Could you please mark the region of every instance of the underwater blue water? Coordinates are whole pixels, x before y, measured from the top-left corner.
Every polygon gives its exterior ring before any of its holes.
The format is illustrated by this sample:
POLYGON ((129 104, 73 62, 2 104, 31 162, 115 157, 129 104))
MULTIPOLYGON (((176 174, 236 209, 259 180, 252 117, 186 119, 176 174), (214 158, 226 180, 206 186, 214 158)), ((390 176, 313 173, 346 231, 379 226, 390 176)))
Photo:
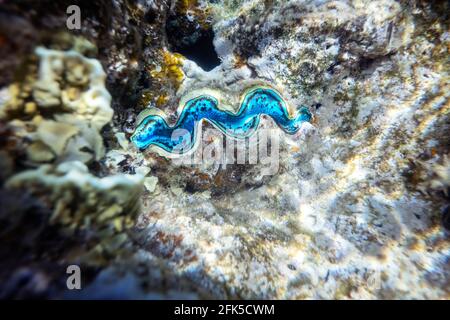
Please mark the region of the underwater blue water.
POLYGON ((138 126, 130 139, 139 149, 143 150, 152 145, 158 146, 170 153, 180 153, 189 151, 195 144, 197 137, 197 124, 203 119, 209 121, 225 134, 239 139, 249 137, 258 127, 261 114, 271 116, 280 128, 289 134, 294 134, 299 130, 301 123, 311 120, 311 115, 305 106, 299 109, 294 119, 289 116, 286 104, 282 98, 276 91, 266 88, 259 88, 253 90, 246 95, 237 113, 218 109, 218 102, 214 97, 207 95, 202 95, 188 101, 183 109, 179 118, 174 126, 169 126, 163 117, 156 115, 150 115, 144 118, 138 126), (183 132, 188 134, 184 136, 183 132))

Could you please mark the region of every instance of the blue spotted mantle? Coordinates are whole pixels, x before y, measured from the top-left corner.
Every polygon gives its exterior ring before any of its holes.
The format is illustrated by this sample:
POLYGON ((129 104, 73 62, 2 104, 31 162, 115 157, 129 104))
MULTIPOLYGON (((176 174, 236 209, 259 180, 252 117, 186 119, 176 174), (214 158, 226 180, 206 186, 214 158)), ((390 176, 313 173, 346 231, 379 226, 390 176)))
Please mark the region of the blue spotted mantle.
POLYGON ((154 114, 146 116, 137 126, 131 140, 141 151, 153 145, 162 148, 165 152, 179 154, 187 152, 192 149, 196 142, 199 125, 203 119, 208 121, 225 134, 237 139, 249 137, 257 130, 260 120, 260 115, 264 114, 270 116, 282 130, 288 134, 295 134, 303 122, 311 120, 311 115, 306 107, 301 107, 297 112, 296 116, 290 117, 286 104, 282 98, 275 90, 267 88, 256 88, 246 94, 237 113, 219 109, 217 99, 209 95, 201 95, 186 102, 175 125, 169 126, 162 115, 154 114), (182 137, 176 132, 183 132, 182 137))

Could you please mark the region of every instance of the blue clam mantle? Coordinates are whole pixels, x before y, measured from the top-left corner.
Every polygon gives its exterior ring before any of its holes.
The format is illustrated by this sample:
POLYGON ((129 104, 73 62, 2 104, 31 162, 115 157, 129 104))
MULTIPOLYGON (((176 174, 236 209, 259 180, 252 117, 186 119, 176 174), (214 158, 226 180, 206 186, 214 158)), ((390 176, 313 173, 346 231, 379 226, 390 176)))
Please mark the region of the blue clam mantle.
POLYGON ((201 95, 186 102, 178 120, 174 126, 169 126, 164 118, 157 114, 148 115, 140 122, 130 140, 140 149, 143 150, 153 145, 161 148, 168 153, 180 154, 189 151, 196 144, 198 126, 202 120, 208 121, 225 134, 238 139, 248 137, 258 129, 260 115, 264 114, 272 117, 279 127, 288 134, 295 134, 303 122, 311 120, 311 115, 306 107, 302 107, 293 118, 289 115, 286 104, 282 98, 275 90, 267 88, 256 88, 247 93, 237 113, 218 109, 218 100, 209 95, 201 95), (189 133, 187 141, 177 138, 176 130, 184 130, 179 132, 189 133), (184 147, 179 148, 182 142, 184 147))

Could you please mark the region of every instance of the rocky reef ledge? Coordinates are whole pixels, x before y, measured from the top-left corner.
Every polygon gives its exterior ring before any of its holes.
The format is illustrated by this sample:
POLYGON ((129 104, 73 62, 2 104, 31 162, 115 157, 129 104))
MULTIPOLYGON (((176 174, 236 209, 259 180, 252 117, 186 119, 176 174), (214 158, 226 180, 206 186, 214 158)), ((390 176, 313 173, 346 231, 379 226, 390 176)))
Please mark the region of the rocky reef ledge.
POLYGON ((0 13, 0 298, 225 298, 258 299, 450 299, 450 76, 450 9, 447 1, 350 0, 346 1, 211 0, 147 1, 79 1, 82 14, 80 30, 66 29, 66 9, 71 1, 27 1, 1 1, 0 13), (302 105, 313 118, 292 135, 281 131, 270 117, 261 116, 259 126, 277 136, 277 163, 220 161, 225 157, 247 151, 251 146, 236 142, 229 155, 216 153, 224 143, 224 133, 205 123, 199 162, 176 161, 154 152, 138 150, 130 140, 143 110, 154 108, 163 111, 169 124, 177 121, 180 107, 200 94, 210 94, 231 113, 237 113, 243 92, 258 86, 274 88, 295 111, 302 105), (84 291, 67 291, 65 267, 72 264, 81 266, 84 291), (275 171, 267 175, 267 166, 277 165, 275 171))

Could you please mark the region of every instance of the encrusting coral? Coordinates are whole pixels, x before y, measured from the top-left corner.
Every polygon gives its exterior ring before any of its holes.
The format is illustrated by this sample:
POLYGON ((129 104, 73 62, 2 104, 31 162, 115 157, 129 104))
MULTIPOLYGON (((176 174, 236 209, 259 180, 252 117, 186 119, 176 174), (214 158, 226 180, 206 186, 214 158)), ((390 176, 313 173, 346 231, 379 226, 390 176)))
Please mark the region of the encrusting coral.
POLYGON ((255 88, 247 92, 236 114, 230 113, 219 108, 217 99, 212 96, 202 95, 190 100, 183 108, 175 125, 171 128, 160 114, 152 114, 144 116, 145 112, 156 112, 160 110, 149 109, 142 113, 143 121, 137 125, 136 131, 130 139, 139 149, 145 149, 155 144, 169 153, 182 153, 190 151, 199 142, 195 132, 201 132, 200 128, 202 121, 207 121, 214 125, 225 134, 242 139, 251 136, 258 128, 262 114, 272 117, 279 127, 289 134, 294 134, 298 132, 303 122, 311 121, 311 115, 306 107, 301 108, 296 114, 292 116, 282 97, 275 90, 268 88, 255 88), (178 143, 173 141, 173 135, 176 130, 185 130, 189 137, 178 143))
POLYGON ((162 50, 162 64, 152 65, 148 72, 151 78, 157 85, 161 87, 161 90, 154 90, 144 89, 140 100, 140 104, 145 107, 152 103, 159 107, 164 106, 168 101, 168 88, 177 91, 185 76, 182 70, 183 60, 184 60, 182 55, 176 53, 172 53, 166 50, 162 50))
MULTIPOLYGON (((35 276, 45 274, 51 283, 59 283, 64 273, 42 272, 44 261, 52 268, 83 260, 97 266, 86 284, 86 297, 110 296, 147 297, 152 290, 178 292, 181 277, 215 298, 284 299, 448 299, 450 292, 448 164, 450 133, 449 2, 377 0, 322 1, 278 0, 113 1, 112 5, 93 0, 81 10, 89 14, 75 34, 94 43, 98 51, 82 40, 85 53, 74 52, 64 35, 50 43, 33 34, 31 43, 17 51, 23 62, 12 85, 0 89, 0 154, 6 188, 0 189, 0 199, 11 212, 0 211, 0 225, 12 225, 5 233, 0 230, 1 250, 30 239, 44 240, 49 230, 55 231, 66 240, 81 241, 74 247, 62 243, 53 251, 45 241, 35 241, 40 250, 32 246, 23 261, 12 255, 8 261, 9 268, 0 269, 0 280, 23 278, 11 276, 17 266, 38 265, 30 273, 35 276), (304 123, 296 136, 280 132, 275 160, 278 171, 262 176, 267 163, 225 163, 213 157, 203 157, 199 163, 179 162, 151 152, 140 152, 129 140, 140 121, 138 114, 146 107, 159 107, 167 117, 167 123, 176 123, 178 107, 200 94, 216 96, 219 104, 239 108, 243 91, 256 86, 269 86, 277 90, 290 107, 306 105, 314 117, 313 123, 304 123), (33 52, 34 44, 42 46, 30 57, 23 54, 33 52), (36 221, 36 230, 24 233, 36 221)), ((52 12, 36 4, 31 16, 21 13, 32 0, 7 5, 13 16, 6 21, 27 21, 18 41, 7 40, 7 61, 20 65, 12 49, 35 27, 50 33, 59 23, 65 29, 66 13, 59 2, 51 1, 52 12)), ((224 146, 224 134, 205 124, 203 140, 205 146, 224 146)), ((269 117, 261 117, 260 128, 275 129, 277 124, 269 117)), ((251 148, 244 143, 236 143, 230 154, 239 154, 251 148)), ((9 69, 0 82, 10 84, 13 72, 9 69)), ((12 285, 11 296, 20 296, 19 290, 12 285)), ((64 286, 48 292, 67 292, 64 286)), ((224 157, 227 153, 210 152, 224 157)))
POLYGON ((112 119, 113 111, 110 106, 111 97, 105 86, 105 74, 99 61, 87 58, 74 51, 61 51, 51 50, 40 47, 36 49, 36 55, 39 60, 37 70, 33 64, 29 68, 36 71, 28 74, 25 82, 12 84, 9 88, 9 98, 0 110, 0 117, 8 120, 18 136, 27 140, 29 144, 27 148, 28 160, 35 163, 50 162, 61 162, 69 160, 78 160, 86 163, 92 160, 98 160, 103 157, 105 151, 100 131, 112 119))
POLYGON ((24 155, 21 166, 25 168, 38 166, 13 175, 6 181, 5 187, 13 191, 20 190, 47 205, 48 212, 53 212, 47 218, 50 226, 57 226, 66 237, 79 236, 91 245, 90 251, 82 257, 90 264, 106 252, 119 252, 122 244, 128 240, 126 230, 132 228, 139 212, 140 201, 139 197, 143 187, 143 176, 119 174, 102 178, 96 177, 90 173, 86 165, 104 158, 105 148, 101 131, 112 119, 111 97, 105 86, 106 75, 99 61, 95 59, 87 58, 74 50, 64 51, 52 50, 39 47, 35 51, 36 57, 28 65, 28 73, 24 82, 12 84, 7 90, 7 98, 1 106, 1 118, 6 121, 10 136, 17 140, 24 155))
POLYGON ((142 188, 142 177, 138 175, 118 175, 100 178, 91 175, 85 165, 78 161, 60 163, 56 168, 51 165, 42 165, 37 169, 25 171, 14 176, 6 182, 6 188, 23 190, 51 205, 52 214, 49 220, 50 224, 60 226, 67 235, 85 234, 88 241, 91 236, 100 241, 95 251, 103 250, 117 253, 121 245, 128 239, 124 231, 133 227, 139 211, 139 199, 142 188))
POLYGON ((450 158, 447 154, 443 159, 442 164, 435 164, 432 169, 433 173, 435 174, 435 178, 431 180, 431 188, 433 189, 442 190, 448 197, 450 190, 449 191, 450 185, 450 158))

